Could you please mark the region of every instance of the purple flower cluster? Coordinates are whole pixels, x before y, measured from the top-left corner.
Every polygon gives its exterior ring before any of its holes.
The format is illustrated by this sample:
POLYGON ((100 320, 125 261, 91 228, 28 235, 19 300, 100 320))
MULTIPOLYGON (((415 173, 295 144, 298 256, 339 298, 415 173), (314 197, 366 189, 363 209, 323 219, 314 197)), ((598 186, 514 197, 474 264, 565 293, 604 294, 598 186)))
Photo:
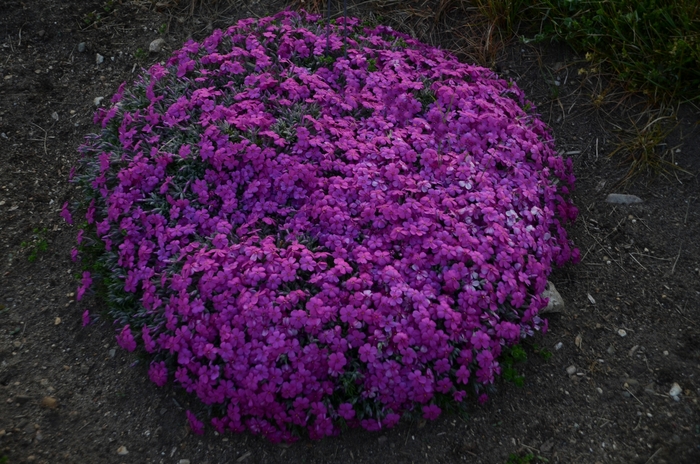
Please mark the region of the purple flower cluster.
MULTIPOLYGON (((217 430, 252 431, 275 441, 295 439, 294 431, 304 427, 313 439, 336 434, 343 424, 374 430, 395 425, 406 412, 435 420, 444 405, 462 403, 468 394, 485 400, 484 391, 498 373, 500 350, 547 326, 537 313, 547 302, 540 296, 553 266, 578 259, 561 224, 576 217, 576 210, 566 198, 574 181, 570 163, 557 156, 545 125, 530 112, 521 90, 485 69, 460 63, 452 56, 384 27, 364 29, 356 19, 340 20, 329 32, 318 16, 285 12, 271 18, 244 20, 197 43, 190 41, 163 66, 155 65, 131 88, 121 86, 110 109, 100 110, 94 119, 103 129, 82 147, 83 159, 74 180, 83 187, 87 235, 79 250, 100 249, 100 258, 83 277, 81 295, 94 279, 102 279, 119 329, 118 344, 130 352, 140 346, 155 356, 148 375, 159 387, 171 379, 218 412, 210 422, 217 430)), ((200 434, 204 425, 188 410, 191 429, 200 434)))

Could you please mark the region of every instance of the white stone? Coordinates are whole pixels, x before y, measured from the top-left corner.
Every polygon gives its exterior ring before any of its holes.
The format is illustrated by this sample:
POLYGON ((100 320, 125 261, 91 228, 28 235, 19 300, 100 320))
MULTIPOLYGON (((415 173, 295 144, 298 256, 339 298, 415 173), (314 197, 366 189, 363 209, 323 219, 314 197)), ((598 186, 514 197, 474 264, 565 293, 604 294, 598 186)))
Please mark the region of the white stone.
POLYGON ((608 195, 605 201, 608 203, 617 204, 633 204, 642 203, 643 201, 642 199, 634 195, 618 194, 613 193, 608 195))
POLYGON ((165 44, 165 40, 163 38, 159 38, 152 41, 149 46, 149 52, 154 53, 159 53, 162 49, 165 44))
POLYGON ((565 304, 563 299, 552 282, 548 281, 547 286, 545 290, 542 294, 542 298, 548 298, 549 300, 547 306, 540 311, 542 313, 554 313, 563 312, 565 309, 565 304))
POLYGON ((672 397, 677 397, 681 394, 682 390, 679 384, 678 383, 674 383, 672 386, 672 387, 669 392, 669 395, 672 397))

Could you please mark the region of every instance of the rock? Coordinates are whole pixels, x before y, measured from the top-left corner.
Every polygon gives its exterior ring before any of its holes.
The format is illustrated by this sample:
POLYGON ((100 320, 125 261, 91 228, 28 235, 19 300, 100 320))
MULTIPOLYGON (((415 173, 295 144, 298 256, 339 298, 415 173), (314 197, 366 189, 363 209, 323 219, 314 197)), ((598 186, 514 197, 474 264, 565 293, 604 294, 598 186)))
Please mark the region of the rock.
POLYGON ((41 406, 48 409, 56 409, 58 406, 58 401, 53 397, 52 397, 46 396, 48 397, 43 397, 41 401, 41 406))
POLYGON ((631 357, 635 356, 634 355, 640 347, 639 345, 635 345, 629 350, 628 355, 631 357))
POLYGON ((678 383, 673 383, 672 387, 669 392, 669 395, 675 399, 678 399, 679 396, 682 392, 682 390, 678 383))
POLYGON ((655 385, 655 384, 656 383, 652 382, 650 383, 644 387, 644 392, 649 395, 653 395, 652 396, 656 394, 655 385))
POLYGON ((86 48, 86 43, 84 42, 82 42, 78 44, 77 49, 79 53, 81 53, 85 52, 86 48))
POLYGON ((94 98, 93 102, 95 106, 100 106, 102 101, 104 100, 104 97, 100 96, 95 98, 94 98))
POLYGON ((617 332, 620 337, 625 337, 627 336, 627 332, 623 329, 619 329, 617 332))
POLYGON ((149 46, 149 52, 154 53, 158 53, 162 50, 164 45, 165 45, 165 41, 163 38, 159 38, 152 41, 149 46))
POLYGON ((60 325, 62 321, 60 317, 56 317, 54 321, 54 325, 60 325))
POLYGON ((96 55, 96 64, 98 65, 103 63, 105 58, 105 57, 98 53, 96 55))
POLYGON ((59 120, 59 116, 57 112, 55 111, 54 111, 51 116, 55 121, 58 121, 59 120))
POLYGON ((624 386, 633 393, 637 393, 641 390, 641 386, 638 380, 631 378, 629 378, 625 380, 624 386))
POLYGON ((178 463, 179 464, 190 464, 190 460, 188 459, 180 459, 178 463))
POLYGON ((545 454, 550 452, 554 446, 554 438, 550 438, 544 442, 540 447, 540 449, 539 449, 541 453, 545 454))
POLYGON ((570 365, 566 370, 566 371, 568 375, 572 375, 576 374, 577 369, 575 365, 570 365))
POLYGON ((613 193, 608 195, 605 201, 608 203, 617 204, 633 204, 642 203, 643 201, 642 199, 634 195, 618 194, 613 193))
POLYGON ((117 450, 117 454, 123 456, 128 454, 128 451, 126 447, 124 446, 120 446, 117 450))
POLYGON ((542 294, 542 298, 548 298, 549 300, 547 306, 540 311, 542 313, 557 313, 565 311, 565 304, 563 299, 552 282, 548 281, 547 286, 545 290, 542 294))
POLYGON ((554 347, 555 350, 559 350, 563 347, 563 343, 562 342, 558 342, 554 347))

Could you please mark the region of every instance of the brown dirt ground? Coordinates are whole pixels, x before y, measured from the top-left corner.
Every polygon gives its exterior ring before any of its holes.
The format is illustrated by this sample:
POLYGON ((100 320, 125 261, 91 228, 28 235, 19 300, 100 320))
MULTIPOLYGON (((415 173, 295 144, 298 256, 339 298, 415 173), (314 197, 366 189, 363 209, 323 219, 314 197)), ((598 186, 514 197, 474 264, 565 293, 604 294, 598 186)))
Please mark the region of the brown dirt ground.
POLYGON ((432 423, 402 423, 394 429, 376 434, 358 430, 318 442, 304 440, 290 446, 277 446, 247 434, 218 436, 210 429, 202 438, 188 432, 183 408, 202 408, 173 387, 158 388, 147 380, 146 367, 137 356, 116 349, 113 328, 104 320, 83 329, 80 315, 85 308, 99 309, 99 301, 74 301, 76 267, 68 257, 77 232, 58 217, 61 205, 76 193, 66 179, 84 135, 93 131, 94 97, 110 97, 122 81, 133 81, 139 68, 163 59, 189 36, 200 39, 240 17, 279 11, 285 1, 237 2, 248 7, 227 8, 225 2, 216 3, 218 11, 156 10, 148 0, 118 0, 108 12, 106 0, 3 0, 0 4, 0 322, 0 462, 85 463, 175 463, 362 462, 444 462, 505 463, 511 454, 532 459, 517 462, 584 463, 700 463, 700 190, 697 174, 700 169, 697 107, 682 107, 679 127, 669 142, 670 147, 683 135, 684 144, 673 160, 685 170, 620 186, 616 184, 625 171, 607 157, 616 139, 612 127, 627 120, 635 109, 613 111, 614 101, 593 106, 603 81, 576 72, 588 64, 566 49, 511 46, 499 58, 495 68, 524 88, 553 129, 559 148, 574 159, 578 183, 574 198, 582 213, 569 232, 582 253, 582 264, 555 271, 551 277, 568 304, 565 312, 550 316, 550 333, 533 342, 553 353, 546 361, 529 342, 529 361, 520 367, 525 378, 524 387, 502 382, 486 406, 474 406, 468 421, 447 415, 432 423), (609 192, 636 194, 645 201, 637 206, 615 206, 603 201, 609 192), (166 50, 158 54, 140 53, 157 37, 166 38, 166 50), (667 394, 675 382, 683 389, 678 402, 667 394), (28 259, 43 240, 49 246, 32 261, 28 259), (106 58, 96 65, 97 52, 106 58))

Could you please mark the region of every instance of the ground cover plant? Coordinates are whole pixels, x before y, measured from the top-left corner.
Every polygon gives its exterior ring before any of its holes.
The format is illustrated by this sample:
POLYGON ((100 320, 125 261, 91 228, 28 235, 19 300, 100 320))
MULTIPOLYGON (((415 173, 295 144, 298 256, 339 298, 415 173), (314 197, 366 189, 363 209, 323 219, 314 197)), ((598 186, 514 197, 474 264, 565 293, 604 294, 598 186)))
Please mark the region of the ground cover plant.
POLYGON ((694 0, 663 1, 659 0, 614 0, 610 1, 590 0, 542 0, 524 5, 520 2, 508 0, 483 1, 479 0, 477 4, 482 12, 500 23, 508 23, 508 29, 537 40, 560 39, 589 58, 596 66, 612 72, 629 91, 642 92, 655 102, 667 102, 674 99, 693 100, 699 98, 700 80, 700 5, 694 0), (521 18, 522 22, 512 26, 514 16, 521 18))
MULTIPOLYGON (((567 198, 574 181, 570 163, 557 155, 548 131, 518 87, 483 68, 462 64, 449 54, 381 26, 370 29, 350 18, 327 25, 319 16, 286 12, 273 17, 245 20, 198 43, 189 41, 164 66, 156 64, 132 86, 124 85, 94 120, 102 129, 81 148, 82 158, 73 178, 83 191, 81 204, 64 206, 63 217, 71 223, 76 210, 84 214, 73 257, 85 263, 78 300, 93 286, 103 292, 118 329, 117 342, 130 352, 141 346, 152 357, 148 376, 159 386, 173 380, 208 406, 207 417, 216 430, 250 431, 275 441, 295 439, 305 429, 313 439, 336 434, 344 427, 361 426, 370 430, 393 427, 404 414, 432 419, 471 400, 485 401, 499 369, 500 353, 548 325, 537 313, 547 303, 541 296, 552 268, 579 258, 562 225, 578 213, 567 198)), ((186 412, 193 432, 203 433, 203 418, 186 412)))

